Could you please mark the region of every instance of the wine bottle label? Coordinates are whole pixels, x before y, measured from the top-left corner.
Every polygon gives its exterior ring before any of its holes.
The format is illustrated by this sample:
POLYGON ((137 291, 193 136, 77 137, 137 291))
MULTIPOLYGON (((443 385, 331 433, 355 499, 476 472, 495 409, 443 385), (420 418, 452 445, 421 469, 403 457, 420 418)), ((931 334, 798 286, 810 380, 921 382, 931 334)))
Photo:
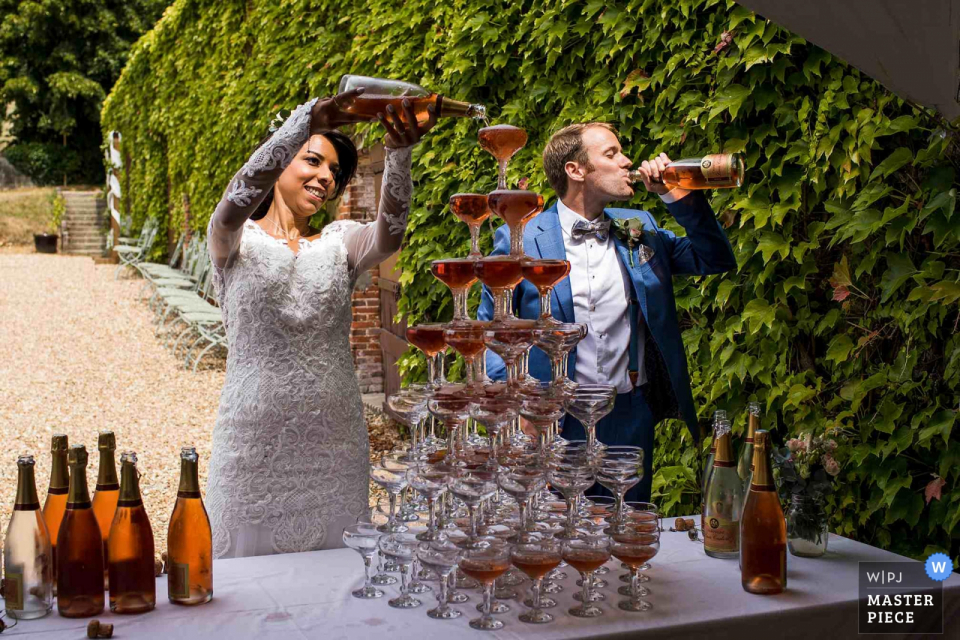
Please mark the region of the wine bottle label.
POLYGON ((24 608, 23 577, 22 573, 12 571, 8 566, 3 583, 3 596, 5 600, 5 608, 9 610, 21 610, 24 608))
POLYGON ((725 519, 714 516, 709 516, 704 529, 704 548, 711 551, 718 552, 737 552, 739 549, 739 522, 725 519))
POLYGON ((733 156, 730 154, 712 154, 702 158, 700 167, 703 177, 707 183, 726 182, 730 179, 732 160, 733 156))
POLYGON ((190 594, 189 583, 189 564, 183 563, 177 563, 170 561, 168 568, 168 588, 170 597, 175 598, 188 598, 190 594))

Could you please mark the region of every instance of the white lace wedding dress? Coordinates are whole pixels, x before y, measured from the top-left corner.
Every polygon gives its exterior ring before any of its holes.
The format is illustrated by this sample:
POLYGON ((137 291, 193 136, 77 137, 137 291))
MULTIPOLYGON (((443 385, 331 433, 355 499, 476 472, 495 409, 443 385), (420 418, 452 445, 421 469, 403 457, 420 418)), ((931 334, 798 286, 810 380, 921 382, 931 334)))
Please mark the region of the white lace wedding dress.
POLYGON ((235 177, 207 228, 210 250, 215 269, 214 280, 229 340, 227 371, 214 432, 206 501, 213 532, 213 554, 218 558, 305 551, 342 546, 342 531, 368 508, 369 444, 350 347, 351 295, 357 275, 396 251, 402 242, 412 189, 409 149, 387 150, 380 209, 377 221, 367 224, 343 220, 329 224, 315 241, 300 240, 298 253, 248 219, 238 230, 226 231, 222 222, 248 218, 281 173, 309 138, 311 102, 298 108, 265 146, 257 150, 235 177))

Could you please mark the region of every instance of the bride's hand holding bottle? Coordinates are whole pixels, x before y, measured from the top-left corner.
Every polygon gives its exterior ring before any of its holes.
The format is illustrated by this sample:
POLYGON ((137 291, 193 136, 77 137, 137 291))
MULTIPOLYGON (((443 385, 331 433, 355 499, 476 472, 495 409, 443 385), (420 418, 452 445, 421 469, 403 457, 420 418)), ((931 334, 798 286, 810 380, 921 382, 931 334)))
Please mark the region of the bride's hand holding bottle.
MULTIPOLYGON (((428 107, 429 118, 424 122, 418 125, 412 103, 407 100, 402 100, 403 116, 391 105, 387 105, 385 113, 378 113, 377 117, 386 131, 385 146, 394 149, 412 146, 416 144, 426 132, 433 128, 438 120, 434 104, 428 107)), ((346 125, 369 121, 369 117, 352 113, 345 110, 354 99, 363 94, 364 88, 357 88, 329 98, 320 98, 313 106, 311 124, 312 134, 335 129, 346 125)))

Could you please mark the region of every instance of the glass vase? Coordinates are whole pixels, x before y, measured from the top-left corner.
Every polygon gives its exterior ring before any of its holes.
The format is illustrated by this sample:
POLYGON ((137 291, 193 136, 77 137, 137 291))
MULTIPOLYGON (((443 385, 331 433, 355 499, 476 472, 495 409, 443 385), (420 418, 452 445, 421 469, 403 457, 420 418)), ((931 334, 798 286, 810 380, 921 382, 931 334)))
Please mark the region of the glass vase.
POLYGON ((823 500, 801 495, 793 495, 790 507, 786 517, 788 545, 790 553, 796 556, 813 558, 823 556, 827 549, 829 534, 827 524, 827 517, 824 508, 823 500))

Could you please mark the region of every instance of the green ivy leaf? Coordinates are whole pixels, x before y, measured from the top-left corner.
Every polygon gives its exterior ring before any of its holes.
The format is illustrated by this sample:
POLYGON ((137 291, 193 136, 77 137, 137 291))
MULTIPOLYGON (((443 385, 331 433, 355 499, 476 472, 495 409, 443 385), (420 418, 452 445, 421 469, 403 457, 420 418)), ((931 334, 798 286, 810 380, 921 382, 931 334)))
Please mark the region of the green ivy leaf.
POLYGON ((888 253, 885 257, 888 265, 888 268, 883 275, 881 282, 882 297, 881 302, 886 302, 917 270, 908 256, 888 253))
POLYGON ((886 159, 876 166, 869 179, 871 181, 879 177, 886 177, 913 161, 913 154, 911 150, 904 147, 900 147, 890 154, 886 159))
POLYGON ((833 339, 830 344, 826 356, 826 360, 831 360, 837 363, 845 362, 855 345, 851 339, 847 334, 841 334, 833 339))

